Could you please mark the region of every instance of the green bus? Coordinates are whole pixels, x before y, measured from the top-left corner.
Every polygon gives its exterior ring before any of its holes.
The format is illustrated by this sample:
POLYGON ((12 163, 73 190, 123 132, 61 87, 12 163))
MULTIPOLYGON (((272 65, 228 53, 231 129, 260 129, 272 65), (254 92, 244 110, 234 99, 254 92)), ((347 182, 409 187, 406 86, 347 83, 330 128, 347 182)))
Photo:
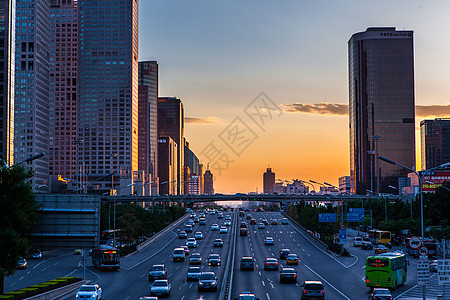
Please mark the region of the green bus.
POLYGON ((379 287, 395 289, 406 282, 407 278, 407 262, 406 255, 400 252, 379 254, 378 256, 370 256, 366 258, 365 277, 365 286, 372 288, 379 287))

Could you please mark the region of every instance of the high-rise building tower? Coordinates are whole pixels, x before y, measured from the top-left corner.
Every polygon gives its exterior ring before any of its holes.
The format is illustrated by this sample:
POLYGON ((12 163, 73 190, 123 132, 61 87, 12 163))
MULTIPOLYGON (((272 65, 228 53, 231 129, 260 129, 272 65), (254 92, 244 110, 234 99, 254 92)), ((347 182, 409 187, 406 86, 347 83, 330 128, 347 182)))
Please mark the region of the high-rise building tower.
POLYGON ((214 187, 213 179, 213 175, 209 169, 209 167, 208 167, 204 174, 204 194, 210 195, 214 195, 215 194, 214 187))
POLYGON ((109 177, 99 189, 110 189, 113 180, 115 186, 133 178, 134 172, 138 170, 138 1, 122 0, 97 0, 93 1, 78 1, 79 12, 78 93, 78 139, 83 141, 78 146, 78 169, 84 166, 83 177, 94 178, 114 171, 116 174, 112 181, 109 177))
POLYGON ((0 0, 0 52, 4 54, 0 58, 0 64, 2 67, 0 70, 0 159, 3 160, 10 166, 14 164, 14 91, 15 61, 15 17, 16 15, 15 0, 0 0))
POLYGON ((158 165, 159 169, 158 172, 160 180, 159 183, 159 195, 171 194, 173 195, 177 194, 177 185, 178 171, 179 169, 177 165, 178 159, 178 146, 175 142, 171 137, 158 137, 158 159, 159 163, 158 165))
POLYGON ((152 190, 152 194, 158 194, 158 171, 158 156, 157 152, 158 146, 157 116, 158 94, 158 65, 156 61, 144 61, 139 63, 139 146, 139 170, 142 170, 151 175, 152 187, 157 188, 152 190))
MULTIPOLYGON (((15 84, 15 105, 14 160, 21 161, 32 155, 44 152, 48 154, 49 146, 49 65, 50 55, 49 51, 50 39, 50 0, 28 1, 16 0, 16 44, 15 55, 16 59, 15 84)), ((29 181, 34 189, 48 184, 49 172, 48 155, 31 162, 28 166, 35 170, 35 175, 29 181)))
POLYGON ((263 175, 263 192, 264 194, 268 194, 273 193, 274 189, 275 181, 275 174, 276 173, 272 172, 271 168, 267 168, 267 170, 263 175))
POLYGON ((397 186, 399 176, 406 177, 407 170, 395 165, 390 165, 376 159, 377 154, 388 158, 405 166, 411 167, 415 166, 415 120, 413 38, 413 31, 397 31, 394 27, 369 28, 364 32, 354 34, 348 42, 349 76, 349 117, 350 139, 350 163, 351 191, 360 194, 366 194, 369 189, 375 192, 391 192, 387 186, 391 185, 397 186))
POLYGON ((177 143, 178 152, 177 156, 178 160, 177 164, 178 168, 177 187, 177 194, 181 194, 184 189, 183 177, 184 161, 184 106, 180 99, 169 97, 158 97, 158 137, 169 136, 177 143))
POLYGON ((426 170, 440 165, 445 163, 450 162, 450 118, 438 118, 433 120, 424 120, 420 122, 421 144, 421 158, 422 170, 426 170))
POLYGON ((50 92, 49 103, 50 107, 49 114, 50 123, 49 160, 49 175, 60 175, 66 178, 73 178, 77 173, 76 165, 77 151, 77 146, 74 142, 77 138, 77 65, 78 29, 77 0, 51 0, 51 13, 50 17, 51 25, 50 36, 51 40, 50 49, 50 92))

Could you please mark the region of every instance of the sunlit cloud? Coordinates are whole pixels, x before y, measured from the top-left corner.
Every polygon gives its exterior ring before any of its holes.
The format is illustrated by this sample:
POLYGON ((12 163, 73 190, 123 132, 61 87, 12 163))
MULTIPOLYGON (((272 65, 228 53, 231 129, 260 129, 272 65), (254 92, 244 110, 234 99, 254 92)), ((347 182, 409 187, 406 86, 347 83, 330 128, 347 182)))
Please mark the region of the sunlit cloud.
POLYGON ((201 124, 199 125, 206 124, 220 124, 221 122, 216 119, 218 118, 214 117, 185 117, 184 119, 186 124, 201 124))
MULTIPOLYGON (((302 103, 286 104, 282 104, 284 111, 288 112, 297 113, 306 113, 323 115, 346 116, 348 115, 348 104, 334 104, 323 102, 317 104, 306 104, 302 103)), ((444 104, 442 105, 416 105, 416 117, 450 117, 450 104, 444 104)))

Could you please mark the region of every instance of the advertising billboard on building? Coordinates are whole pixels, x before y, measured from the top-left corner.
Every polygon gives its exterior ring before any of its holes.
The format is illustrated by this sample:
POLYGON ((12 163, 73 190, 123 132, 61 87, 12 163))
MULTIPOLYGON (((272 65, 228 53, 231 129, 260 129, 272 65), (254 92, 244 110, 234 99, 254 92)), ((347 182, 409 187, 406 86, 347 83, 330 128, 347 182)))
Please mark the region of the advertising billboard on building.
POLYGON ((450 171, 435 171, 425 175, 423 180, 422 187, 424 192, 434 192, 436 188, 443 184, 447 181, 450 181, 450 171))

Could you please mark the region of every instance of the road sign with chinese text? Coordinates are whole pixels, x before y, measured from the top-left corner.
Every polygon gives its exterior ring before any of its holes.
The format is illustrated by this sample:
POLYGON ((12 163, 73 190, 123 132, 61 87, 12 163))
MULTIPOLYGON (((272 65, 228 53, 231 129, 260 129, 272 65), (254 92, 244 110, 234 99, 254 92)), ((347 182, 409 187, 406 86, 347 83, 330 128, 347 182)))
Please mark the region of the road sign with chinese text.
POLYGON ((347 222, 363 222, 364 220, 364 209, 362 208, 349 208, 349 212, 347 214, 347 222))
POLYGON ((320 213, 319 216, 319 222, 336 222, 336 213, 320 213))
POLYGON ((417 264, 417 285, 423 286, 424 285, 428 285, 429 283, 429 261, 426 259, 420 259, 417 264))
POLYGON ((438 283, 441 285, 449 285, 450 283, 450 260, 446 259, 447 260, 438 260, 438 283))

